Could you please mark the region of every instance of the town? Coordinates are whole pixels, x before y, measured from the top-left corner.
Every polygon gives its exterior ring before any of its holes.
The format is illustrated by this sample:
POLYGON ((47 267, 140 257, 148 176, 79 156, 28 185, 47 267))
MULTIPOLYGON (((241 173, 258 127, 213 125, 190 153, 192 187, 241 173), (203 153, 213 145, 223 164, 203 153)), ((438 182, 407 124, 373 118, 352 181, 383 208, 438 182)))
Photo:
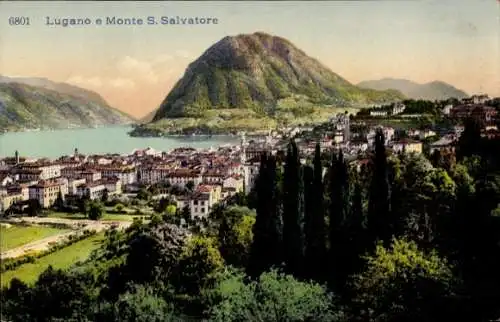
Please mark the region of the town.
POLYGON ((340 114, 332 116, 329 122, 313 126, 302 126, 271 131, 267 137, 246 138, 245 133, 241 133, 241 143, 235 146, 227 145, 209 149, 177 148, 171 151, 157 151, 151 148, 139 149, 127 155, 82 155, 76 147, 71 155, 61 157, 55 160, 29 158, 29 151, 15 152, 14 156, 0 159, 0 213, 5 216, 34 212, 29 208, 50 209, 62 203, 69 209, 77 210, 78 200, 100 201, 104 199, 124 203, 140 196, 141 192, 147 191, 154 199, 169 198, 178 211, 188 212, 191 219, 206 218, 215 205, 239 193, 249 194, 254 185, 258 173, 261 153, 266 152, 279 156, 283 155, 292 137, 301 152, 301 163, 309 163, 318 142, 323 153, 341 149, 352 164, 365 162, 371 149, 377 128, 382 128, 387 148, 395 153, 423 153, 430 155, 436 151, 454 152, 454 147, 463 130, 463 121, 473 116, 483 124, 482 135, 491 138, 500 138, 500 132, 495 124, 499 99, 491 99, 485 95, 476 95, 466 99, 438 102, 410 101, 362 110, 356 115, 340 114), (428 122, 428 117, 438 118, 440 122, 428 122), (401 126, 409 123, 415 126, 401 126))

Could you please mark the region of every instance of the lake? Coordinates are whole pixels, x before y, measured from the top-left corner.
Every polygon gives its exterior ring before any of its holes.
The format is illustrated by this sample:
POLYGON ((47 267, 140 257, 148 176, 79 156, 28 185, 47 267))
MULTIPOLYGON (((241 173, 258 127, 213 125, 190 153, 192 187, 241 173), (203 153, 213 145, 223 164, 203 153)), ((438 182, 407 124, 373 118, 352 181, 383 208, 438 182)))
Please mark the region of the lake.
POLYGON ((43 157, 56 158, 63 155, 71 155, 76 147, 83 154, 117 153, 121 154, 130 153, 135 149, 143 149, 150 147, 156 150, 167 151, 179 147, 208 148, 230 143, 238 143, 240 139, 236 136, 220 136, 206 137, 202 136, 188 137, 162 137, 154 138, 130 137, 127 133, 132 129, 127 126, 82 129, 69 129, 45 131, 4 133, 0 135, 0 157, 14 156, 16 149, 22 157, 43 157))

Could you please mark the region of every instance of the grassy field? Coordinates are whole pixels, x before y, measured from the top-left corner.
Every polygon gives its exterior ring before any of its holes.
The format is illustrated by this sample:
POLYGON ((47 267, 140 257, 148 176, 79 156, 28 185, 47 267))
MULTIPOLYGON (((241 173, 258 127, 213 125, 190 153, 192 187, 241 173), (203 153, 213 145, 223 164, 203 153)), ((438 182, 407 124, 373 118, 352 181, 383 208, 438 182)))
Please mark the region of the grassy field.
POLYGON ((64 269, 69 267, 79 261, 85 260, 90 255, 92 251, 100 246, 104 237, 104 233, 101 233, 88 238, 41 258, 37 259, 35 263, 30 263, 22 265, 16 269, 1 274, 1 286, 5 286, 9 285, 11 279, 17 278, 27 283, 31 283, 35 282, 40 274, 51 265, 56 269, 64 269))
POLYGON ((64 233, 70 230, 59 229, 43 226, 21 226, 13 225, 7 228, 2 225, 0 228, 0 249, 2 252, 27 244, 47 237, 64 233))
MULTIPOLYGON (((147 217, 147 215, 137 215, 115 214, 111 214, 105 213, 101 219, 101 220, 106 221, 132 221, 135 219, 133 218, 147 217)), ((87 219, 89 218, 85 215, 80 213, 75 214, 69 213, 61 213, 53 212, 48 215, 48 217, 53 218, 74 219, 78 220, 83 219, 87 219)))

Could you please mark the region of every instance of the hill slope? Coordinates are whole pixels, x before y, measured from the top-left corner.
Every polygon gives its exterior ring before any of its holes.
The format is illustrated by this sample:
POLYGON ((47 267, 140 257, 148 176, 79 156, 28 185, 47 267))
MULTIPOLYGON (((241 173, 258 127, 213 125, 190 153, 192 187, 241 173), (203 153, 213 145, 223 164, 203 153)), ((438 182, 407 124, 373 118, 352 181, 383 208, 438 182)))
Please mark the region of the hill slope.
POLYGON ((387 90, 391 89, 399 91, 409 98, 414 99, 437 100, 444 100, 450 98, 456 98, 461 99, 469 96, 467 93, 449 84, 439 81, 429 82, 431 83, 420 84, 404 79, 385 78, 378 80, 373 80, 360 82, 358 85, 360 87, 377 90, 387 90))
POLYGON ((225 37, 206 50, 200 57, 189 65, 184 75, 176 84, 161 104, 153 120, 157 122, 167 119, 184 118, 196 119, 214 117, 213 122, 217 123, 217 117, 224 119, 220 114, 221 112, 230 118, 233 113, 241 115, 279 119, 280 110, 301 109, 306 106, 323 107, 362 107, 375 103, 390 102, 404 98, 402 94, 396 91, 380 91, 358 88, 330 70, 315 59, 308 56, 286 39, 262 33, 251 34, 225 37))
MULTIPOLYGON (((99 125, 121 124, 132 123, 133 119, 124 113, 112 108, 96 93, 67 84, 54 83, 49 81, 42 87, 18 83, 13 79, 2 77, 0 81, 0 129, 4 131, 39 128, 48 129, 75 127, 89 127, 99 125)), ((25 80, 33 80, 27 78, 25 80)))

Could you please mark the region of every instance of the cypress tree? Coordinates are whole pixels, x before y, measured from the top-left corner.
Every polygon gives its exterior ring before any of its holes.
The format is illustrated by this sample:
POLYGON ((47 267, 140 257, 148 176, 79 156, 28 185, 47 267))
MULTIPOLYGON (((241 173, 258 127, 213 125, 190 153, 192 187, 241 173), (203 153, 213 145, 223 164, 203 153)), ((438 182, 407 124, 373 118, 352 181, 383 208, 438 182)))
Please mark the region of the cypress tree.
POLYGON ((254 236, 251 251, 249 263, 247 270, 249 275, 256 277, 273 266, 281 264, 282 245, 281 226, 281 220, 277 211, 276 186, 276 159, 272 156, 268 156, 266 153, 262 155, 258 178, 256 182, 257 198, 256 221, 253 228, 253 232, 254 236))
POLYGON ((305 238, 304 242, 305 250, 305 259, 306 267, 304 267, 307 277, 314 278, 318 274, 315 274, 318 268, 317 263, 314 262, 316 258, 315 249, 315 245, 316 233, 314 229, 315 202, 314 197, 314 172, 312 167, 306 166, 303 171, 304 193, 304 232, 305 238))
POLYGON ((363 207, 363 199, 362 186, 358 180, 354 185, 350 215, 349 226, 349 251, 347 263, 349 266, 347 270, 349 274, 358 273, 362 266, 362 261, 361 257, 366 250, 367 247, 366 242, 366 225, 363 207))
POLYGON ((333 273, 332 280, 335 286, 340 288, 344 285, 347 273, 346 270, 346 244, 349 240, 347 221, 348 211, 348 204, 349 186, 347 165, 344 159, 342 150, 341 149, 337 158, 332 159, 330 186, 330 209, 329 213, 330 217, 330 269, 333 273))
POLYGON ((314 170, 309 167, 304 170, 304 184, 307 189, 305 189, 306 215, 305 226, 306 244, 306 262, 308 266, 308 271, 309 277, 319 281, 323 278, 325 264, 326 248, 325 216, 324 209, 324 195, 323 172, 320 147, 319 142, 316 146, 313 164, 314 170))
POLYGON ((392 237, 392 229, 393 223, 390 217, 390 190, 388 176, 388 168, 384 135, 381 129, 378 129, 375 138, 375 153, 373 161, 373 172, 370 190, 368 216, 368 223, 369 237, 374 246, 377 240, 382 240, 387 247, 392 237))
POLYGON ((283 188, 284 196, 283 204, 284 208, 283 219, 283 235, 285 263, 289 272, 293 274, 300 275, 302 271, 303 257, 304 252, 302 224, 303 216, 302 210, 303 204, 302 200, 303 196, 303 191, 301 191, 302 182, 301 167, 297 147, 293 139, 288 146, 284 175, 284 184, 283 188))

